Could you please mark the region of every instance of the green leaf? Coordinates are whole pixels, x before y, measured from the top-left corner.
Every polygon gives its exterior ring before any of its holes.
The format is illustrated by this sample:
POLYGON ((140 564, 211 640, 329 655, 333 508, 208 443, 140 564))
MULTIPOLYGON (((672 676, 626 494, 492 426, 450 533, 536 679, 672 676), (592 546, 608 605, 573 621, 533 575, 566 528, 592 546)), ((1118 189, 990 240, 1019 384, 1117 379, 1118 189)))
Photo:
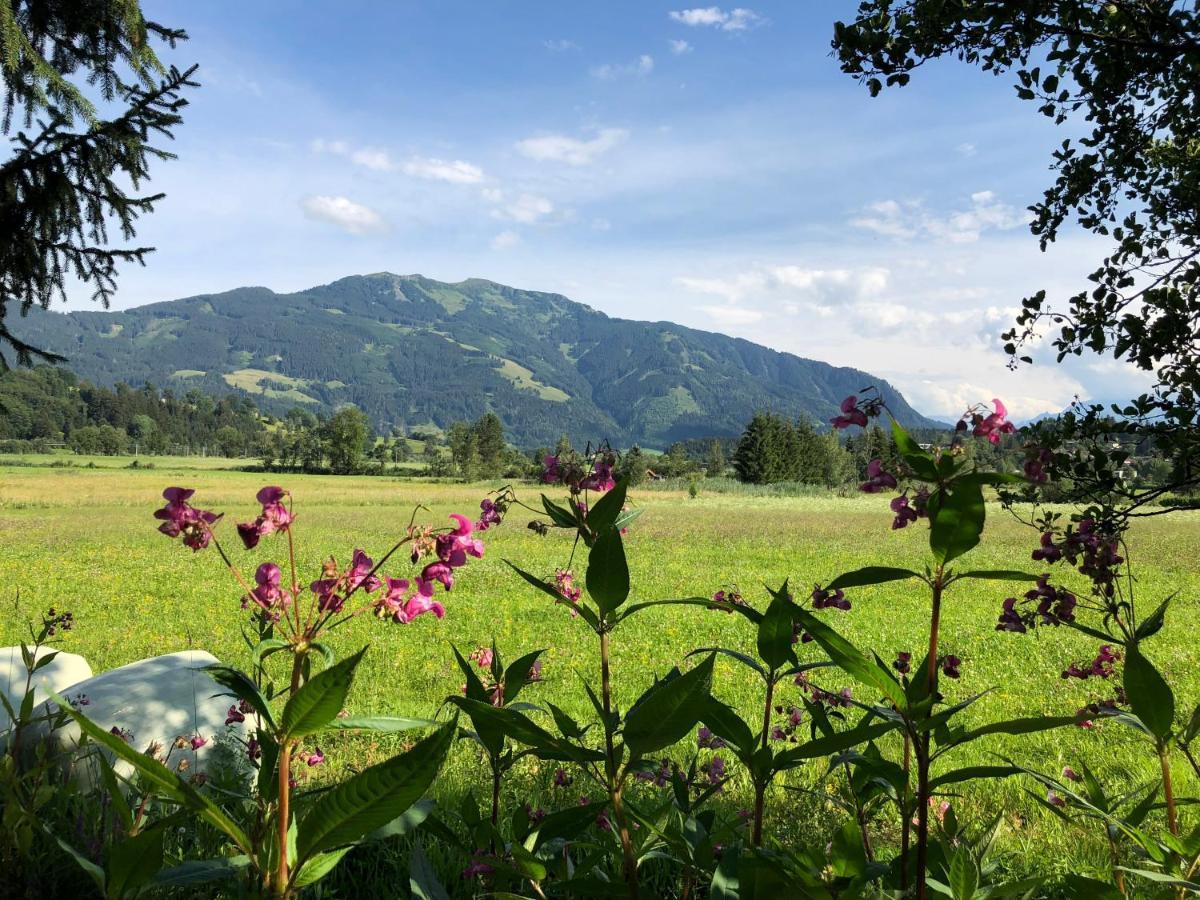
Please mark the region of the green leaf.
POLYGON ((163 866, 163 827, 154 827, 121 841, 109 844, 107 863, 107 895, 113 897, 132 896, 153 879, 163 866))
POLYGON ((332 872, 351 847, 343 847, 334 850, 317 854, 312 857, 300 868, 292 873, 291 883, 297 887, 306 887, 316 883, 332 872))
POLYGON ((253 662, 257 665, 261 664, 265 658, 277 652, 287 649, 291 646, 290 642, 279 638, 268 638, 258 643, 254 648, 252 655, 253 662))
POLYGON ((954 853, 951 859, 947 874, 949 883, 953 893, 954 900, 973 900, 979 884, 979 871, 968 847, 960 846, 954 853))
POLYGON ((836 665, 857 681, 878 692, 900 709, 905 709, 905 698, 903 689, 890 671, 865 655, 844 638, 814 615, 798 607, 792 613, 805 629, 825 651, 832 661, 836 665))
POLYGON ((527 846, 532 844, 529 849, 535 850, 550 841, 559 838, 569 841, 576 839, 593 824, 603 805, 590 804, 583 806, 570 806, 549 814, 538 825, 527 841, 527 846))
POLYGON ((269 702, 252 679, 239 670, 225 665, 213 665, 203 667, 203 671, 219 684, 229 689, 235 697, 245 701, 258 713, 267 727, 274 731, 277 727, 269 702))
POLYGON ((589 553, 586 580, 587 590, 605 616, 615 611, 628 597, 630 590, 630 577, 620 532, 611 529, 598 536, 589 553))
POLYGON ((503 674, 504 692, 504 700, 505 704, 513 702, 522 689, 531 682, 530 673, 537 660, 545 650, 539 649, 523 655, 508 666, 503 674))
POLYGON ((974 729, 955 734, 939 748, 939 754, 950 748, 971 742, 981 737, 992 734, 1020 735, 1034 733, 1077 724, 1083 720, 1077 716, 1035 716, 989 723, 974 729))
POLYGON ((710 693, 715 657, 714 653, 687 673, 657 683, 626 714, 623 736, 632 758, 642 757, 671 745, 683 738, 696 724, 704 713, 710 693))
POLYGON ((762 614, 747 604, 719 603, 708 598, 696 597, 681 598, 645 601, 633 604, 623 610, 617 621, 623 621, 638 611, 648 608, 660 606, 682 605, 687 606, 699 606, 709 610, 726 612, 739 614, 756 624, 762 620, 762 614))
POLYGON ((105 886, 105 874, 103 869, 78 850, 52 833, 43 825, 46 832, 89 877, 96 885, 101 895, 106 897, 105 886))
POLYGON ((436 721, 429 719, 387 716, 351 716, 342 718, 337 717, 325 726, 325 730, 344 731, 351 731, 358 730, 382 733, 398 733, 429 728, 438 725, 436 721))
POLYGON ((990 779, 1008 777, 1012 775, 1021 774, 1024 770, 1014 766, 994 765, 996 766, 979 765, 965 767, 945 773, 932 779, 929 786, 930 791, 949 785, 977 779, 990 779))
POLYGON ((892 424, 893 437, 898 451, 905 462, 919 479, 929 482, 939 482, 939 475, 934 457, 927 451, 923 450, 901 425, 893 419, 892 424))
POLYGON ((154 878, 152 883, 157 886, 170 887, 187 887, 228 879, 242 874, 251 861, 246 855, 237 857, 186 861, 168 869, 161 870, 154 878))
POLYGON ((1017 570, 975 570, 956 574, 955 578, 986 580, 1018 581, 1029 582, 1035 582, 1039 576, 1017 570))
POLYGON ((539 757, 545 759, 570 760, 578 762, 597 761, 604 759, 603 753, 574 745, 555 736, 539 726, 522 713, 511 709, 497 708, 488 703, 483 703, 459 696, 451 696, 446 699, 468 714, 475 724, 487 723, 487 728, 494 728, 515 741, 535 749, 539 757))
POLYGON ((577 520, 570 510, 555 503, 543 494, 541 497, 543 506, 553 522, 560 527, 569 528, 573 529, 577 527, 577 520))
POLYGON ((830 861, 834 876, 845 878, 856 878, 866 873, 868 864, 862 840, 862 833, 859 824, 852 819, 848 819, 835 833, 832 840, 830 861))
POLYGON ((1175 699, 1173 693, 1164 678, 1134 644, 1127 648, 1124 666, 1124 688, 1133 712, 1153 735, 1164 742, 1171 734, 1175 713, 1175 699))
POLYGON ((772 671, 780 669, 790 661, 794 661, 793 640, 794 631, 792 610, 796 607, 788 595, 786 582, 778 592, 773 592, 773 598, 758 626, 757 647, 759 655, 772 671))
POLYGON ((343 708, 353 681, 354 672, 366 651, 365 647, 357 653, 315 675, 288 699, 282 714, 282 733, 285 739, 295 739, 316 733, 334 721, 343 708))
POLYGON ((708 894, 708 900, 739 900, 740 894, 740 888, 738 874, 738 865, 740 854, 740 847, 735 846, 726 848, 713 875, 708 894))
POLYGON ((930 520, 930 546, 938 562, 942 564, 948 563, 968 552, 979 543, 984 526, 986 512, 981 483, 970 475, 962 476, 949 484, 941 487, 931 495, 928 505, 930 520))
POLYGON ((626 500, 628 485, 628 479, 624 478, 617 482, 614 488, 606 493, 592 505, 587 515, 586 520, 589 529, 598 536, 613 527, 621 514, 626 500))
POLYGON ((203 820, 224 833, 245 853, 251 854, 251 843, 247 835, 222 809, 161 763, 128 745, 124 740, 99 727, 58 695, 51 692, 50 697, 60 709, 73 719, 88 738, 132 766, 142 780, 143 787, 176 804, 192 810, 203 820))
POLYGON ((396 818, 371 832, 363 838, 363 842, 371 842, 383 840, 394 837, 401 837, 413 831, 426 821, 432 813, 435 805, 431 799, 422 799, 413 804, 410 808, 396 818))
POLYGON ((874 740, 899 726, 899 722, 885 721, 860 724, 851 729, 811 740, 788 749, 776 755, 775 768, 780 771, 794 767, 804 761, 828 756, 874 740))
POLYGON ((1165 615, 1172 598, 1168 598, 1161 603, 1153 613, 1139 624, 1135 634, 1137 640, 1144 640, 1156 634, 1165 625, 1165 615))
POLYGON ((452 720, 406 752, 362 771, 324 793, 313 803, 297 826, 297 862, 302 865, 317 854, 356 842, 377 828, 389 823, 419 800, 433 782, 452 743, 457 725, 452 720))
POLYGON ((718 737, 722 738, 735 749, 745 754, 751 753, 755 749, 756 743, 752 729, 740 717, 733 708, 714 697, 710 696, 704 705, 701 721, 718 737))
POLYGON ((877 566, 868 566, 840 575, 826 586, 826 590, 833 590, 878 584, 921 576, 918 573, 904 568, 877 566))
POLYGON ((632 508, 622 512, 613 524, 613 527, 620 531, 627 529, 633 522, 641 516, 644 511, 642 508, 632 508))
POLYGON ((409 873, 409 887, 414 900, 449 900, 449 895, 439 881, 422 846, 418 843, 414 845, 410 858, 409 873))

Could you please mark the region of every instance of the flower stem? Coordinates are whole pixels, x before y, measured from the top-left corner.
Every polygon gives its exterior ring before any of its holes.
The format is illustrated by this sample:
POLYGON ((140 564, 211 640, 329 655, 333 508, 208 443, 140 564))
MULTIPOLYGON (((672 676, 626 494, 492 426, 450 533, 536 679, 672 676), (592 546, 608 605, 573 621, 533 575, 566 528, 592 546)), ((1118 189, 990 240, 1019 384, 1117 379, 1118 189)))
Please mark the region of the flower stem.
POLYGON ((910 805, 911 790, 910 786, 912 743, 911 736, 906 732, 904 738, 903 764, 904 780, 904 788, 901 806, 901 840, 900 881, 902 894, 907 892, 909 876, 908 867, 908 859, 910 847, 911 827, 911 814, 910 805))
MULTIPOLYGON (((290 791, 291 741, 283 737, 280 741, 278 764, 278 817, 277 828, 278 850, 278 865, 273 895, 281 898, 286 896, 289 875, 287 846, 290 821, 290 791)), ((290 686, 291 690, 290 696, 294 696, 299 689, 303 662, 303 654, 294 654, 290 686)))
MULTIPOLYGON (((930 757, 930 736, 927 731, 913 736, 918 768, 917 812, 918 816, 917 849, 917 873, 916 896, 920 900, 927 897, 927 882, 929 824, 928 817, 930 801, 929 779, 930 757)), ((936 696, 938 668, 938 646, 944 569, 939 565, 931 585, 932 599, 927 666, 927 692, 930 699, 936 696)))
POLYGON ((1176 801, 1174 793, 1173 782, 1169 762, 1167 745, 1163 744, 1159 751, 1159 756, 1163 783, 1164 797, 1168 819, 1168 825, 1171 835, 1179 837, 1179 826, 1176 801))
MULTIPOLYGON (((752 846, 759 848, 762 844, 763 821, 765 808, 765 793, 768 785, 766 781, 760 781, 756 779, 754 787, 755 792, 753 825, 752 832, 752 846)), ((773 697, 775 685, 775 674, 773 670, 767 677, 762 731, 760 746, 765 751, 768 745, 773 697)))
POLYGON ((610 660, 608 631, 604 628, 601 632, 602 703, 605 717, 604 725, 606 758, 606 778, 610 799, 617 825, 623 853, 623 875, 632 900, 639 900, 638 871, 622 797, 622 781, 619 776, 613 739, 610 660))

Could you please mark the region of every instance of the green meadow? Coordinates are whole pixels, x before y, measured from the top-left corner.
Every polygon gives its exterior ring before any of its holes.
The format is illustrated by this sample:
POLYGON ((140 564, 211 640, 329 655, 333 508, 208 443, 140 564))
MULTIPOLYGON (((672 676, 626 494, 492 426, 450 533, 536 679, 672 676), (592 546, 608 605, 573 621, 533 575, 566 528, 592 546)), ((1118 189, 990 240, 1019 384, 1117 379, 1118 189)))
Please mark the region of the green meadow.
MULTIPOLYGON (((75 460, 72 466, 49 467, 49 458, 26 457, 23 464, 0 463, 0 644, 12 644, 27 636, 26 621, 49 606, 72 610, 78 623, 62 647, 84 655, 96 672, 187 647, 206 649, 227 663, 249 667, 237 586, 212 550, 195 554, 158 533, 152 514, 168 484, 197 488, 194 504, 226 514, 219 530, 232 557, 248 573, 267 558, 285 564, 286 548, 267 537, 255 552, 243 551, 232 526, 257 514, 254 492, 266 482, 280 482, 296 496, 298 563, 308 581, 330 555, 345 564, 356 546, 377 558, 401 537, 416 505, 419 520, 442 526, 450 512, 473 514, 492 484, 440 484, 386 477, 271 476, 221 469, 219 460, 156 459, 152 469, 125 469, 128 460, 75 460)), ((626 540, 634 586, 630 601, 706 595, 735 584, 750 603, 766 605, 765 585, 790 580, 798 599, 844 570, 872 564, 923 566, 924 530, 891 531, 887 499, 876 496, 762 497, 704 492, 660 491, 631 492, 642 513, 626 540)), ((333 634, 330 644, 339 656, 370 645, 350 699, 353 712, 429 716, 463 683, 448 645, 467 651, 494 639, 506 658, 544 647, 544 677, 522 700, 551 699, 582 720, 592 716, 582 681, 596 678, 598 663, 590 630, 521 582, 503 560, 543 576, 568 565, 572 543, 559 532, 542 537, 526 527, 532 514, 515 507, 503 525, 486 533, 486 556, 461 570, 442 622, 426 615, 407 627, 362 617, 333 634)), ((949 593, 943 624, 943 649, 963 659, 962 678, 944 688, 953 700, 988 691, 968 712, 971 723, 1038 714, 1070 714, 1090 700, 1110 696, 1116 685, 1061 679, 1066 664, 1094 656, 1096 642, 1062 628, 1023 637, 994 631, 1006 584, 962 581, 949 593)), ((1200 645, 1194 638, 1199 582, 1200 512, 1139 521, 1130 538, 1141 604, 1176 595, 1167 626, 1146 650, 1175 686, 1184 715, 1200 698, 1200 645)), ((1100 870, 1106 853, 1098 836, 1067 826, 1040 808, 1033 781, 1014 778, 949 797, 974 822, 1002 810, 1006 822, 1001 841, 1010 869, 1100 870)), ((719 646, 753 651, 753 635, 743 618, 693 607, 648 610, 619 628, 612 639, 617 698, 624 705, 695 647, 719 646)), ((994 762, 998 755, 1051 773, 1085 761, 1111 785, 1149 783, 1156 773, 1129 732, 1109 723, 1106 736, 1076 728, 1023 738, 1001 737, 972 744, 954 765, 994 762)), ((891 584, 851 591, 852 611, 821 614, 855 643, 890 660, 901 649, 920 655, 928 601, 910 588, 891 584)), ((768 801, 775 834, 818 838, 828 810, 821 762, 798 772, 768 801)), ((971 568, 1027 568, 1037 535, 993 505, 982 544, 962 561, 971 568)), ((508 799, 552 808, 567 801, 551 787, 552 768, 526 759, 508 786, 508 799)), ((459 745, 438 783, 438 800, 451 804, 481 773, 479 758, 466 743, 459 745)), ((749 713, 762 702, 747 673, 721 661, 713 692, 749 713)), ((331 775, 360 766, 394 747, 354 738, 324 747, 331 775)), ((748 785, 735 777, 723 802, 744 806, 748 785)), ((850 683, 835 673, 813 679, 834 691, 850 683)), ((408 575, 407 559, 400 553, 389 574, 408 575)), ((517 489, 526 502, 536 501, 539 486, 517 489)), ((1195 794, 1192 778, 1180 770, 1185 795, 1195 794)), ((679 745, 673 754, 683 760, 692 748, 679 745)), ((815 645, 804 645, 800 655, 815 658, 815 645)), ((1083 578, 1060 575, 1082 591, 1083 578)), ((568 796, 586 791, 580 777, 568 796)))

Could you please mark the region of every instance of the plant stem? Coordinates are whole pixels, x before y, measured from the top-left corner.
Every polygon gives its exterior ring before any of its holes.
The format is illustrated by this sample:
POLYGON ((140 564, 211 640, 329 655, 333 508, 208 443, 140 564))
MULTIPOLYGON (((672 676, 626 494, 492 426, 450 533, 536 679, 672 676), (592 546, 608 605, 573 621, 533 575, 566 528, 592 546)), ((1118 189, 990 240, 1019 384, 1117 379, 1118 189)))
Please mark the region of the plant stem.
POLYGON ((1168 818, 1168 825, 1171 835, 1179 837, 1179 827, 1176 803, 1168 755, 1168 747, 1164 744, 1159 751, 1159 756, 1163 782, 1164 796, 1168 818))
MULTIPOLYGON (((928 835, 930 744, 930 735, 926 732, 915 736, 914 741, 918 767, 918 793, 917 874, 916 895, 919 900, 925 900, 927 895, 928 835)), ((938 646, 943 580, 943 567, 939 565, 932 583, 932 599, 927 666, 927 693, 931 701, 936 696, 938 668, 938 646)))
POLYGON ((501 784, 500 758, 491 756, 490 760, 492 769, 492 788, 491 823, 493 827, 493 832, 491 842, 491 852, 496 853, 496 842, 495 829, 498 827, 501 784))
POLYGON ((904 780, 904 790, 901 805, 901 828, 902 834, 900 868, 900 879, 902 893, 906 893, 908 886, 908 858, 910 846, 911 825, 910 796, 910 779, 912 744, 910 735, 906 732, 904 738, 903 764, 904 780))
MULTIPOLYGON (((756 779, 755 786, 754 815, 752 833, 752 846, 761 848, 762 842, 763 824, 765 801, 765 794, 768 782, 756 779)), ((775 674, 773 670, 767 677, 762 731, 760 740, 762 749, 766 750, 768 746, 771 716, 775 683, 775 674)))
POLYGON ((622 799, 622 785, 618 775, 618 767, 613 740, 610 663, 608 630, 601 630, 602 701, 605 718, 604 725, 606 756, 606 769, 607 785, 623 851, 623 874, 632 900, 638 900, 639 890, 637 865, 622 799))
MULTIPOLYGON (((287 846, 290 821, 290 788, 291 742, 285 738, 280 741, 278 764, 278 812, 277 833, 279 860, 273 894, 277 897, 285 897, 289 879, 287 846)), ((294 696, 299 689, 303 662, 303 654, 294 654, 290 685, 291 690, 290 696, 294 696)))

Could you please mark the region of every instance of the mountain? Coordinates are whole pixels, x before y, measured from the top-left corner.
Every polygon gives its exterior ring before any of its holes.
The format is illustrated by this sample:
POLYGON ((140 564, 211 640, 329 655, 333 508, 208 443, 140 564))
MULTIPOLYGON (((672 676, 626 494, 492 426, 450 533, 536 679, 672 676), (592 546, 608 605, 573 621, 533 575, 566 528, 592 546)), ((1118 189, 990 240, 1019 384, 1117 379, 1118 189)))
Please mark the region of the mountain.
POLYGON ((551 443, 565 431, 579 444, 600 439, 658 447, 689 437, 737 435, 757 408, 828 421, 843 397, 869 385, 877 386, 903 425, 936 427, 887 383, 864 372, 797 357, 739 339, 669 324, 616 319, 560 295, 521 290, 476 278, 452 285, 425 278, 384 273, 348 278, 288 295, 258 286, 152 304, 120 312, 33 312, 20 323, 19 336, 33 345, 62 354, 78 376, 107 386, 118 382, 226 393, 232 388, 252 395, 264 410, 280 414, 297 405, 323 412, 352 402, 380 426, 443 426, 494 410, 506 424, 510 439, 522 447, 551 443))

